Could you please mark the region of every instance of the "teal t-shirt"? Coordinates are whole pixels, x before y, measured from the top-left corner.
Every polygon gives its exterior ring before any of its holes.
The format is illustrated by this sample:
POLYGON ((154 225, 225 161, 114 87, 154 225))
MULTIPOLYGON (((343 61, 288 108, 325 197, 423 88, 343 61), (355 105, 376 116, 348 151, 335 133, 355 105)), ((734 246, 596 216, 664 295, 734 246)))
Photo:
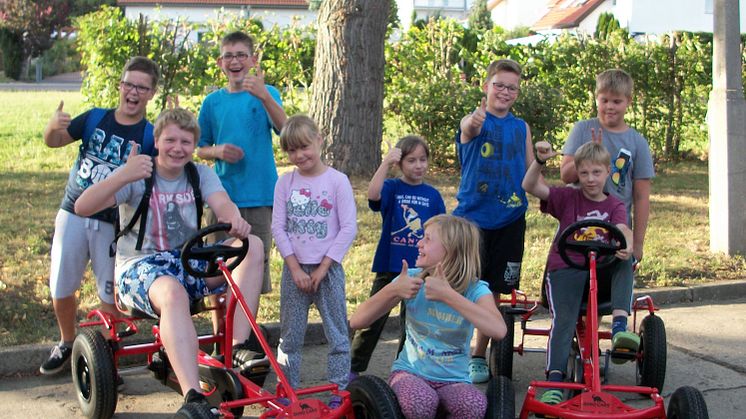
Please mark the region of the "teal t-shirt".
MULTIPOLYGON (((209 94, 203 102, 198 118, 201 131, 198 147, 202 147, 229 143, 241 147, 244 152, 244 158, 233 164, 217 159, 214 168, 231 200, 240 208, 272 206, 274 189, 278 177, 272 147, 272 123, 260 100, 247 92, 230 93, 224 88, 209 94)), ((282 105, 278 90, 272 86, 267 86, 271 96, 278 104, 282 105)))
MULTIPOLYGON (((457 311, 443 302, 427 300, 425 296, 425 287, 423 286, 415 297, 405 301, 406 309, 406 340, 403 348, 392 367, 392 371, 402 370, 432 381, 445 382, 470 382, 468 368, 470 349, 474 326, 457 311)), ((492 294, 486 282, 480 280, 469 286, 464 295, 468 300, 475 302, 483 296, 492 294)), ((421 273, 421 269, 409 269, 408 274, 413 277, 421 273)))

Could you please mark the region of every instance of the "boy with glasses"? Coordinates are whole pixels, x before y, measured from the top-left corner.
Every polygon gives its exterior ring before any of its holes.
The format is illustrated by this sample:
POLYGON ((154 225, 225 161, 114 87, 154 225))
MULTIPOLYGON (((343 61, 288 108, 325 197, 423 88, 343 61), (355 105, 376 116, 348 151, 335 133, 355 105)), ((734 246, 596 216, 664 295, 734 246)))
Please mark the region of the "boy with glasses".
MULTIPOLYGON (((201 130, 197 152, 200 159, 215 160, 215 170, 231 200, 237 205, 243 218, 251 225, 251 232, 262 240, 264 248, 264 274, 262 294, 271 291, 268 260, 271 243, 271 223, 275 184, 278 178, 272 147, 272 131, 279 133, 287 118, 283 109, 279 91, 273 86, 265 84, 259 58, 255 53, 253 38, 242 32, 233 32, 223 38, 217 63, 227 78, 227 86, 209 94, 202 103, 198 119, 201 130)), ((247 304, 256 312, 259 302, 259 294, 247 304)), ((215 217, 212 211, 208 211, 208 224, 215 223, 215 217)), ((253 347, 249 348, 260 353, 261 347, 253 347)), ((218 238, 226 238, 220 234, 218 238)))
MULTIPOLYGON (((508 293, 518 288, 524 247, 525 215, 528 203, 521 183, 528 167, 534 159, 530 130, 526 122, 514 116, 510 111, 520 91, 521 66, 513 60, 502 59, 489 64, 483 90, 486 96, 476 110, 462 119, 456 137, 456 147, 461 166, 462 177, 457 195, 458 205, 453 213, 474 222, 479 228, 481 237, 480 251, 481 267, 481 278, 488 283, 493 294, 508 293)), ((483 383, 489 379, 489 371, 485 357, 489 337, 477 330, 477 340, 469 366, 470 379, 475 383, 483 383)))
POLYGON ((115 235, 114 226, 117 216, 116 210, 112 208, 105 209, 88 217, 81 217, 75 214, 74 205, 79 196, 90 186, 103 180, 114 170, 125 163, 130 153, 133 142, 139 145, 144 154, 153 154, 153 126, 145 119, 147 104, 154 96, 159 76, 158 66, 152 61, 144 57, 133 57, 125 65, 119 85, 119 103, 116 109, 94 108, 72 119, 69 114, 64 112, 62 100, 48 123, 43 134, 47 146, 57 148, 81 140, 79 155, 70 172, 60 209, 56 217, 51 256, 50 291, 61 337, 60 342, 52 348, 50 356, 40 367, 40 373, 49 375, 60 372, 69 360, 75 335, 77 304, 75 293, 80 287, 89 259, 97 282, 98 293, 104 311, 116 313, 113 296, 114 259, 109 250, 115 235))

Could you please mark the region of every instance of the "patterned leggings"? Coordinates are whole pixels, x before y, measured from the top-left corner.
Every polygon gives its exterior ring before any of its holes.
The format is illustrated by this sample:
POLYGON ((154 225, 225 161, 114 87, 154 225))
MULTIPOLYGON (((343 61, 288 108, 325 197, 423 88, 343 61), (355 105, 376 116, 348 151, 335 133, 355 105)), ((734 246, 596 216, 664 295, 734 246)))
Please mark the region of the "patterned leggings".
POLYGON ((429 381, 410 373, 398 370, 393 372, 389 380, 389 384, 397 396, 402 413, 408 419, 435 418, 437 412, 444 412, 446 418, 484 418, 487 406, 486 396, 470 383, 450 383, 429 381))

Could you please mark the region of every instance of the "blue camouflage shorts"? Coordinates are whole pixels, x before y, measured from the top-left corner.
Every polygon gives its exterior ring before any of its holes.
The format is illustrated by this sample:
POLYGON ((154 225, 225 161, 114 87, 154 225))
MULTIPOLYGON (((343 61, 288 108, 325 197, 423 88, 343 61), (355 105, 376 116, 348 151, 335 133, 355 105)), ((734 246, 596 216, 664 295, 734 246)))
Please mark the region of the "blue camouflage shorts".
MULTIPOLYGON (((171 276, 178 280, 185 289, 191 301, 200 299, 207 295, 224 293, 226 289, 225 283, 213 289, 209 289, 203 278, 196 278, 186 273, 181 262, 179 248, 174 250, 158 252, 144 257, 135 262, 117 278, 117 288, 119 301, 127 307, 134 308, 153 316, 157 316, 153 309, 148 296, 149 289, 157 278, 164 276, 171 276)), ((189 260, 190 266, 196 270, 204 271, 207 265, 206 261, 189 260)))

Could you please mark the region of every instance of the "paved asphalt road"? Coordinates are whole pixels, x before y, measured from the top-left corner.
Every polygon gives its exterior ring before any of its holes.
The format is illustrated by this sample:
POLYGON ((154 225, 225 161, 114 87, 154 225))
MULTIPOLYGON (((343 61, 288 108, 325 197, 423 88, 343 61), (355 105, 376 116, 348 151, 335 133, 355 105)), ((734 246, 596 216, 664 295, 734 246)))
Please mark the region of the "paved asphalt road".
MULTIPOLYGON (((742 349, 746 332, 746 297, 714 303, 688 303, 665 306, 659 313, 666 325, 668 346, 668 366, 663 394, 667 403, 673 391, 680 386, 689 385, 700 389, 704 394, 711 418, 743 418, 746 411, 746 352, 742 349)), ((7 377, 0 380, 0 405, 4 407, 2 417, 13 418, 43 417, 48 418, 79 417, 79 410, 68 373, 53 378, 34 376, 7 377)), ((116 418, 169 418, 178 408, 182 400, 179 395, 155 381, 148 373, 141 372, 125 376, 126 388, 119 397, 116 418)), ((516 406, 521 406, 529 381, 543 378, 544 354, 532 353, 522 357, 516 356, 514 368, 514 381, 516 392, 516 406)), ((326 345, 314 345, 304 348, 303 386, 324 383, 326 345)), ((395 335, 390 329, 377 349, 369 372, 382 377, 387 376, 396 346, 395 335)), ((627 364, 619 366, 612 365, 609 381, 620 384, 634 384, 634 364, 627 364)), ((633 405, 642 406, 646 404, 646 399, 634 397, 624 399, 633 405)), ((534 327, 548 324, 546 318, 536 321, 534 327)), ((534 340, 531 345, 543 347, 543 342, 534 340)), ((266 383, 275 382, 270 376, 266 383)), ((258 411, 247 411, 248 416, 258 411)))

